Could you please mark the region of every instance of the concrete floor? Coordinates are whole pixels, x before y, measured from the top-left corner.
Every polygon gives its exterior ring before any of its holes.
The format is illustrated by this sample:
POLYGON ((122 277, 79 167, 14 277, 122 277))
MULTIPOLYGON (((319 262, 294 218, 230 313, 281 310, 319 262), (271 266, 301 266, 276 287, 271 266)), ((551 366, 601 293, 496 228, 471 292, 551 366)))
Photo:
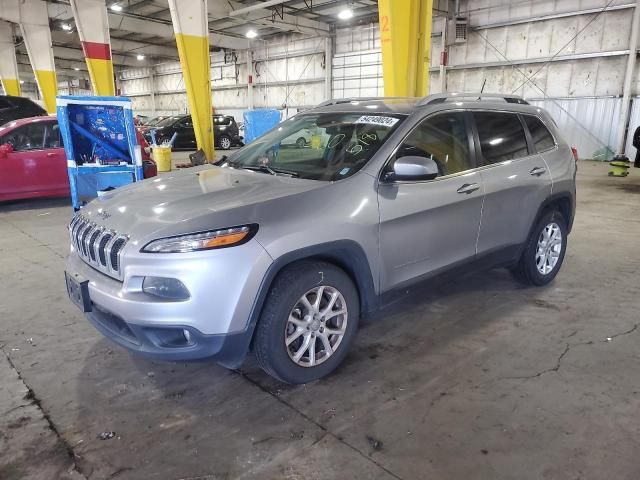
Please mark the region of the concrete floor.
POLYGON ((640 376, 639 372, 640 170, 623 180, 606 177, 607 165, 580 162, 578 212, 564 267, 553 284, 542 289, 520 287, 504 269, 468 276, 432 289, 416 288, 363 326, 344 365, 331 377, 309 385, 292 387, 273 382, 249 360, 240 371, 229 371, 210 363, 156 363, 133 356, 101 337, 66 298, 62 263, 68 243, 65 227, 71 213, 66 200, 21 201, 0 206, 0 268, 4 284, 0 292, 0 346, 10 363, 0 356, 0 478, 5 479, 302 479, 640 479, 640 376), (99 440, 99 433, 115 431, 113 439, 99 440))

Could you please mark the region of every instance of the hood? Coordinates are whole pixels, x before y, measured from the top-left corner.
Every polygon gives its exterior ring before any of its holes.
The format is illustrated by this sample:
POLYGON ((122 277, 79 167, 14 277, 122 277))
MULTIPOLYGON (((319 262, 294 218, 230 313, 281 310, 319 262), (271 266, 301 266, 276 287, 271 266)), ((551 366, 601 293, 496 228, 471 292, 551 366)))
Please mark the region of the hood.
POLYGON ((207 166, 172 173, 119 188, 90 202, 81 213, 96 223, 136 239, 142 240, 152 237, 168 236, 210 229, 227 227, 249 223, 260 223, 259 208, 274 208, 271 203, 283 197, 291 197, 327 184, 323 182, 271 175, 253 171, 207 166))

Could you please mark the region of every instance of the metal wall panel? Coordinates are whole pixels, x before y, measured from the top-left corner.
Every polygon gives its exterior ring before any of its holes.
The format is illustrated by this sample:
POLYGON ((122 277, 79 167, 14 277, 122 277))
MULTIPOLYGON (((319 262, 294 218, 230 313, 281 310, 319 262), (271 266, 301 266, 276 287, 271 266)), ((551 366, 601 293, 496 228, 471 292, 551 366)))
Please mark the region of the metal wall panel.
POLYGON ((542 107, 547 110, 556 122, 563 137, 569 144, 577 147, 580 158, 588 158, 605 161, 610 160, 614 152, 617 136, 617 128, 622 99, 618 97, 601 97, 599 98, 553 98, 528 100, 531 104, 542 107))

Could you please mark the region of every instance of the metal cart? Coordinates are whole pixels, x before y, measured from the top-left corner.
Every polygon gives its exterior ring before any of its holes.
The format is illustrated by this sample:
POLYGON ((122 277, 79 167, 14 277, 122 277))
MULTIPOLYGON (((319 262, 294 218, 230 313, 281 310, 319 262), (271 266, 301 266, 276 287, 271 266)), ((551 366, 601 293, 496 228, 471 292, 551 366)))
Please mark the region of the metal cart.
POLYGON ((119 97, 59 96, 57 100, 57 114, 59 126, 66 153, 72 205, 76 211, 89 201, 105 192, 143 179, 143 167, 140 147, 137 143, 132 112, 132 102, 129 98, 119 97))

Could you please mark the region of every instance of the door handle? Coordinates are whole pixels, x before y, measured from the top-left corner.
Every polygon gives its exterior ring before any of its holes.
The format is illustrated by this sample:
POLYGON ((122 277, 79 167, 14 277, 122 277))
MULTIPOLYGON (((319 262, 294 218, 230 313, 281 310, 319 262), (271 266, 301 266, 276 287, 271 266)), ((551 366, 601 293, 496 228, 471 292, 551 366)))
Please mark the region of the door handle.
POLYGON ((473 183, 469 184, 465 184, 461 186, 461 187, 457 189, 457 193, 461 193, 460 194, 464 193, 469 194, 479 189, 480 187, 481 186, 477 183, 473 183))
POLYGON ((55 156, 55 153, 51 152, 49 152, 45 155, 48 157, 52 157, 55 156))
POLYGON ((546 169, 542 167, 535 167, 528 173, 533 176, 539 176, 543 175, 546 171, 546 169))

